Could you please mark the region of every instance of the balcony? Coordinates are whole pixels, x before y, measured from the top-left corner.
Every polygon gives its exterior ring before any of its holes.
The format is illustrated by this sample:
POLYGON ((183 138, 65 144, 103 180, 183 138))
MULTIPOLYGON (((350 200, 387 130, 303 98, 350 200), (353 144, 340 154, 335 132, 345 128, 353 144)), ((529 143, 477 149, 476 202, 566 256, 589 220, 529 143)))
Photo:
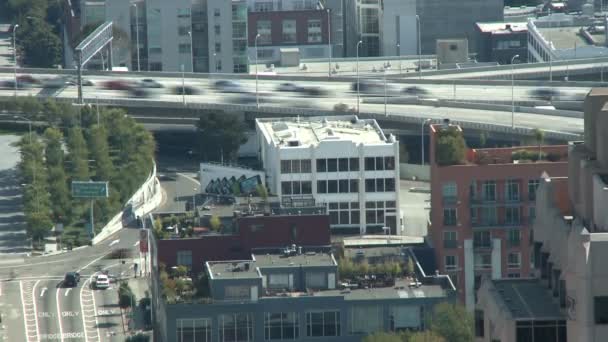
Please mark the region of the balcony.
POLYGON ((477 207, 482 206, 494 206, 501 205, 499 206, 509 205, 513 205, 522 203, 522 199, 521 196, 508 197, 496 196, 497 197, 489 198, 469 197, 469 201, 471 206, 477 207))
POLYGON ((456 240, 444 240, 443 243, 443 247, 446 249, 453 249, 458 247, 458 241, 456 240))
POLYGON ((483 220, 483 219, 473 223, 470 225, 474 228, 485 228, 483 229, 492 228, 496 228, 521 227, 526 224, 524 219, 516 220, 515 221, 511 220, 507 221, 508 220, 483 220))
POLYGON ((473 248, 476 249, 492 249, 492 241, 490 240, 474 240, 473 243, 473 248))
POLYGON ((458 198, 455 196, 444 196, 443 195, 442 200, 444 206, 456 205, 458 201, 458 198))

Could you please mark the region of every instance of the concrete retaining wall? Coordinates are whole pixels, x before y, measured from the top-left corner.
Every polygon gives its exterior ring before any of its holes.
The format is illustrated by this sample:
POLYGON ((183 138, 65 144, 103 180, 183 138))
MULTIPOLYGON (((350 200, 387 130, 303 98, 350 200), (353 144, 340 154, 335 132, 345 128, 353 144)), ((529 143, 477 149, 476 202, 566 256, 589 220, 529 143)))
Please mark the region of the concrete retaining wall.
MULTIPOLYGON (((156 177, 156 165, 154 165, 152 172, 148 178, 129 200, 125 206, 131 205, 134 211, 135 215, 142 217, 159 206, 162 200, 162 190, 160 186, 160 183, 156 177)), ((101 232, 94 237, 92 241, 93 244, 97 244, 101 242, 118 231, 123 228, 122 219, 123 213, 122 211, 117 214, 102 228, 101 232)))
POLYGON ((403 164, 403 163, 399 165, 400 169, 400 178, 406 180, 410 180, 414 179, 424 181, 430 181, 430 165, 408 164, 403 164))

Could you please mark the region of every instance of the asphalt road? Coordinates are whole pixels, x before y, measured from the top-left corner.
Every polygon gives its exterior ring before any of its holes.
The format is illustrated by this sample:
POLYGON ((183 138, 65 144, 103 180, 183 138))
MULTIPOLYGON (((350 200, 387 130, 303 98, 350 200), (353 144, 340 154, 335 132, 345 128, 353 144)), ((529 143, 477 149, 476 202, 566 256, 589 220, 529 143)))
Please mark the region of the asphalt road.
POLYGON ((136 243, 139 237, 138 229, 125 228, 98 245, 75 250, 61 254, 49 256, 23 259, 0 265, 0 310, 5 328, 3 332, 5 341, 124 341, 121 315, 117 305, 118 298, 117 285, 113 284, 110 289, 100 290, 91 287, 92 277, 101 270, 108 270, 110 274, 128 276, 132 275, 132 259, 128 259, 124 265, 118 259, 108 259, 107 255, 114 249, 125 248, 137 255, 136 243), (80 271, 82 278, 77 287, 71 288, 63 287, 62 280, 67 271, 80 271))

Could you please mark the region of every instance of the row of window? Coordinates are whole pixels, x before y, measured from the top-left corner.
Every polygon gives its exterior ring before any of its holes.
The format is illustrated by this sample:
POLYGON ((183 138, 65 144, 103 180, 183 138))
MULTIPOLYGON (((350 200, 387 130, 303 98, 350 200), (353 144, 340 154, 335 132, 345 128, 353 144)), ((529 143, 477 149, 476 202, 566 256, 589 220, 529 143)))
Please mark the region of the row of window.
MULTIPOLYGON (((491 235, 490 231, 475 231, 473 234, 473 241, 474 247, 481 248, 491 248, 491 235)), ((443 240, 444 248, 457 248, 458 240, 457 231, 443 231, 443 240)), ((507 238, 506 242, 508 247, 516 247, 520 246, 521 240, 521 231, 518 229, 509 229, 507 232, 507 238)))
MULTIPOLYGON (((472 199, 480 199, 484 201, 495 201, 498 199, 497 188, 497 182, 494 180, 486 180, 481 183, 481 193, 479 194, 477 190, 477 182, 473 181, 469 188, 469 197, 472 199)), ((509 179, 505 181, 504 199, 507 201, 521 201, 521 195, 520 188, 521 180, 517 179, 509 179)), ((442 185, 442 195, 444 202, 454 201, 458 196, 457 184, 454 182, 448 182, 443 184, 442 185)), ((528 195, 528 200, 535 201, 536 197, 536 191, 540 183, 539 179, 533 179, 527 181, 528 195)))
POLYGON ((356 225, 360 224, 360 207, 358 202, 332 202, 328 204, 328 209, 330 220, 330 224, 335 225, 356 225))
POLYGON ((341 180, 317 180, 317 193, 321 194, 332 193, 355 193, 359 192, 359 184, 358 179, 345 179, 341 180))
MULTIPOLYGON (((355 172, 360 171, 359 158, 326 158, 321 159, 316 159, 316 172, 355 172)), ((283 174, 298 173, 311 173, 311 161, 307 159, 295 159, 293 160, 282 160, 280 165, 281 173, 283 174)), ((394 157, 366 157, 364 160, 366 171, 372 171, 395 170, 395 162, 394 157)))
MULTIPOLYGON (((496 207, 483 207, 479 208, 470 208, 470 216, 471 224, 477 226, 507 225, 519 225, 523 223, 522 211, 522 207, 505 207, 503 220, 499 222, 498 217, 498 212, 496 207)), ((458 219, 457 208, 443 208, 443 226, 454 226, 458 224, 458 219)), ((536 207, 528 207, 528 223, 533 225, 536 215, 536 207)))
POLYGON ((281 193, 284 195, 293 195, 308 194, 312 194, 312 181, 282 181, 281 184, 281 193))
POLYGON ((395 178, 379 178, 375 179, 365 179, 365 191, 369 193, 370 192, 391 192, 395 191, 395 178))
MULTIPOLYGON (((310 337, 333 337, 342 335, 342 328, 340 311, 331 310, 327 311, 310 311, 305 313, 305 331, 300 331, 300 315, 296 312, 264 313, 264 339, 268 341, 273 340, 296 340, 303 336, 310 337)), ((225 342, 254 341, 253 329, 254 317, 253 313, 218 314, 219 341, 225 342)), ((384 322, 382 306, 377 305, 363 305, 351 307, 349 316, 350 328, 348 333, 352 335, 369 334, 383 329, 384 322)), ((177 319, 176 324, 177 342, 212 342, 212 318, 202 318, 200 319, 177 319)), ((391 330, 410 329, 418 329, 421 324, 420 316, 421 312, 419 306, 407 305, 392 305, 389 311, 389 319, 391 330)))
MULTIPOLYGON (((297 43, 297 31, 296 20, 290 19, 282 20, 282 35, 281 33, 282 43, 297 43)), ((257 32, 259 36, 258 40, 258 44, 264 45, 265 44, 272 44, 271 25, 271 21, 267 20, 258 20, 256 24, 257 32)), ((309 19, 307 25, 308 30, 307 33, 307 43, 319 43, 322 41, 321 32, 321 19, 309 19)))
POLYGON ((339 172, 356 171, 360 171, 359 158, 330 158, 328 159, 316 159, 316 172, 334 172, 341 171, 339 172))

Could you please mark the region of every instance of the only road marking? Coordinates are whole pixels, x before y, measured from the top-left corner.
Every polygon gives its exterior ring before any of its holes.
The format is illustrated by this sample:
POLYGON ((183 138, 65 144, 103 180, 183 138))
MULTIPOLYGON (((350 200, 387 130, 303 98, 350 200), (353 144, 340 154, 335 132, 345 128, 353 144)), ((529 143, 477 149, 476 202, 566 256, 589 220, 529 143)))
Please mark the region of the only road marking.
POLYGON ((121 240, 117 239, 113 241, 109 244, 109 248, 110 247, 118 243, 119 243, 119 241, 121 240))
POLYGON ((65 292, 65 295, 63 296, 68 296, 68 295, 71 290, 71 288, 67 288, 65 292))
POLYGON ((41 296, 42 298, 47 290, 47 287, 44 287, 41 292, 40 294, 40 298, 41 296))

